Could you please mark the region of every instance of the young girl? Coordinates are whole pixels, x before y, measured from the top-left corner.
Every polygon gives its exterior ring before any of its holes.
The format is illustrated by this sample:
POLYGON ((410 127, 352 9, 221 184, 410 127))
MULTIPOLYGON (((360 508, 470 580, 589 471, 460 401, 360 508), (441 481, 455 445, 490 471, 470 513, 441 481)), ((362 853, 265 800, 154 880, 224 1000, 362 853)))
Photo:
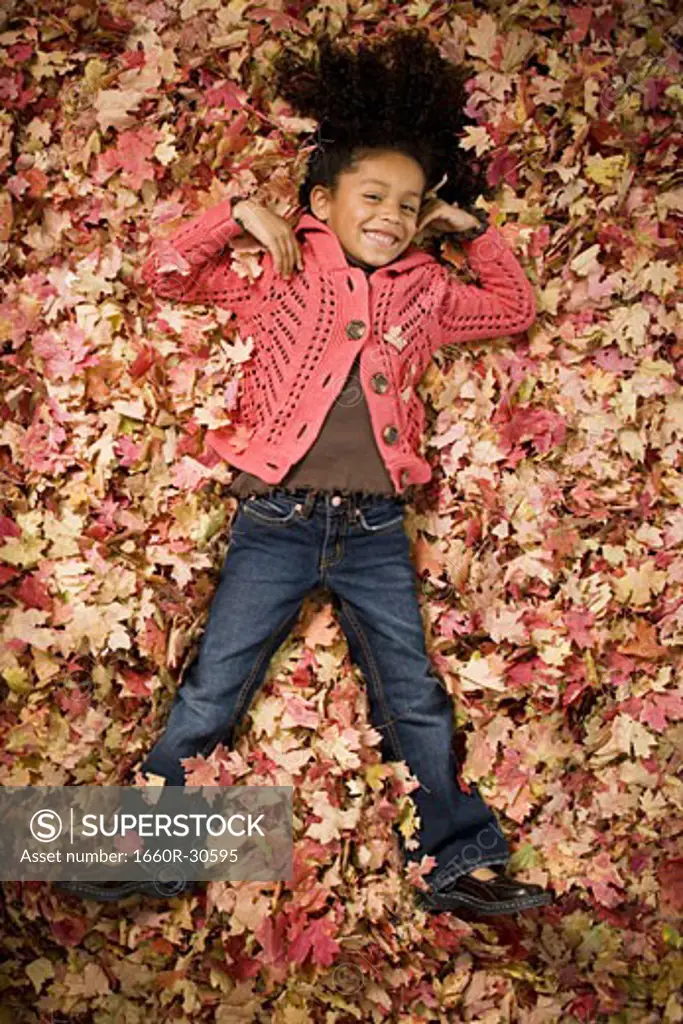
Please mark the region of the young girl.
MULTIPOLYGON (((185 784, 183 758, 209 754, 220 740, 228 746, 258 691, 271 658, 295 624, 306 596, 316 587, 329 588, 352 654, 367 682, 372 725, 382 734, 382 756, 406 763, 421 785, 412 794, 421 820, 420 847, 405 858, 436 857, 424 908, 506 914, 552 902, 548 891, 507 876, 508 845, 494 815, 473 785, 467 794, 457 785, 451 696, 431 666, 426 650, 408 535, 404 528, 405 504, 432 474, 421 452, 424 409, 415 390, 434 352, 443 345, 522 332, 535 320, 534 292, 504 238, 470 202, 488 191, 483 173, 457 146, 455 135, 464 126, 465 70, 444 61, 423 30, 408 30, 344 53, 322 36, 316 62, 285 51, 275 64, 277 88, 300 114, 321 121, 321 143, 311 157, 299 197, 304 211, 295 228, 254 200, 235 195, 181 227, 144 265, 142 277, 160 298, 225 305, 239 317, 241 336, 254 338, 254 352, 246 367, 238 419, 230 428, 207 432, 207 443, 240 471, 231 486, 238 503, 228 550, 200 648, 176 695, 166 729, 141 766, 176 787, 185 784), (460 241, 481 285, 462 285, 436 257, 414 243, 426 227, 460 241), (266 248, 262 275, 252 284, 233 270, 224 247, 246 232, 266 248), (441 199, 432 193, 446 179, 441 199)), ((63 883, 79 894, 106 900, 145 887, 130 881, 117 886, 63 883)))

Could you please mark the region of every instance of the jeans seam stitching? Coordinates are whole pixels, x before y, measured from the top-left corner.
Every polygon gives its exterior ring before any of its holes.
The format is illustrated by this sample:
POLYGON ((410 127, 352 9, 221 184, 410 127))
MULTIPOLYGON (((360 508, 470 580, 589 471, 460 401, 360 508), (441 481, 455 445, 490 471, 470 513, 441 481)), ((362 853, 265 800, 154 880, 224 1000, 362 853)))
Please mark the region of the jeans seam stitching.
POLYGON ((341 601, 342 607, 357 635, 368 661, 370 672, 371 681, 380 700, 382 707, 388 717, 387 725, 390 731, 395 748, 399 760, 405 760, 399 738, 392 720, 382 684, 381 677, 375 663, 370 646, 363 630, 347 601, 343 597, 341 601))
POLYGON ((261 515, 250 507, 245 507, 244 512, 248 517, 260 524, 268 526, 279 527, 284 527, 292 525, 296 520, 298 513, 296 509, 292 509, 287 515, 287 517, 281 520, 271 519, 261 515))
POLYGON ((358 509, 359 515, 358 519, 363 529, 368 530, 372 535, 383 531, 387 531, 394 526, 399 524, 403 524, 405 520, 405 516, 404 514, 392 520, 388 523, 384 523, 374 527, 368 524, 362 511, 363 510, 358 509))
POLYGON ((288 614, 280 623, 263 644, 255 662, 240 689, 233 714, 225 731, 225 734, 230 737, 237 720, 240 716, 242 712, 242 703, 246 703, 245 696, 245 690, 251 686, 255 679, 263 660, 272 652, 274 643, 280 632, 291 619, 296 617, 288 614))

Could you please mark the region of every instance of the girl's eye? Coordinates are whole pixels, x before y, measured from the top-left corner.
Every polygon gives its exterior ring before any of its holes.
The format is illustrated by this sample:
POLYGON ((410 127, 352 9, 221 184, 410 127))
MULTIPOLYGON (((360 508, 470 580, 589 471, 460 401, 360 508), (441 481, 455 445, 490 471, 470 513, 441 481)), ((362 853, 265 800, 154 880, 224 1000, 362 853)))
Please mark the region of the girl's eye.
MULTIPOLYGON (((407 204, 403 204, 403 208, 408 210, 408 211, 413 213, 417 212, 414 208, 407 204)), ((364 197, 367 198, 380 198, 377 194, 369 194, 364 197)))

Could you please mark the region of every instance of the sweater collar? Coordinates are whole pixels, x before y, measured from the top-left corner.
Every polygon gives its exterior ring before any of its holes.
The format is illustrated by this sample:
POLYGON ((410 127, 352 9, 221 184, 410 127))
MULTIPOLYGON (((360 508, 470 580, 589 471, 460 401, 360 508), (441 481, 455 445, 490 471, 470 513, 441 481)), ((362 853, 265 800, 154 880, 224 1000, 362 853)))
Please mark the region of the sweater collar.
POLYGON ((357 259, 344 250, 344 254, 348 264, 361 269, 367 274, 374 273, 378 268, 375 267, 363 261, 357 259))
MULTIPOLYGON (((348 269, 350 259, 344 250, 337 236, 327 224, 309 213, 304 213, 300 218, 295 229, 295 234, 304 235, 312 248, 318 263, 323 269, 330 270, 348 269)), ((434 257, 411 243, 400 256, 389 264, 372 269, 373 276, 384 275, 395 276, 421 264, 434 261, 434 257)))

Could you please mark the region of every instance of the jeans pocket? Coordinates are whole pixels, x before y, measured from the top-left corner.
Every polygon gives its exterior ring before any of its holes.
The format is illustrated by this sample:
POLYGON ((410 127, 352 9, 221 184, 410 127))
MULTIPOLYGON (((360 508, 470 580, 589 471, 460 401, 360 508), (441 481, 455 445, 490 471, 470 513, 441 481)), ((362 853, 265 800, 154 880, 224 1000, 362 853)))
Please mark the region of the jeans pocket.
POLYGON ((357 521, 363 533, 372 534, 383 533, 403 529, 405 516, 405 509, 400 503, 389 500, 364 509, 358 508, 358 516, 357 521))
POLYGON ((250 519, 263 525, 276 526, 280 527, 291 525, 297 516, 296 503, 295 499, 281 496, 265 495, 260 495, 244 499, 240 505, 241 510, 250 519))

